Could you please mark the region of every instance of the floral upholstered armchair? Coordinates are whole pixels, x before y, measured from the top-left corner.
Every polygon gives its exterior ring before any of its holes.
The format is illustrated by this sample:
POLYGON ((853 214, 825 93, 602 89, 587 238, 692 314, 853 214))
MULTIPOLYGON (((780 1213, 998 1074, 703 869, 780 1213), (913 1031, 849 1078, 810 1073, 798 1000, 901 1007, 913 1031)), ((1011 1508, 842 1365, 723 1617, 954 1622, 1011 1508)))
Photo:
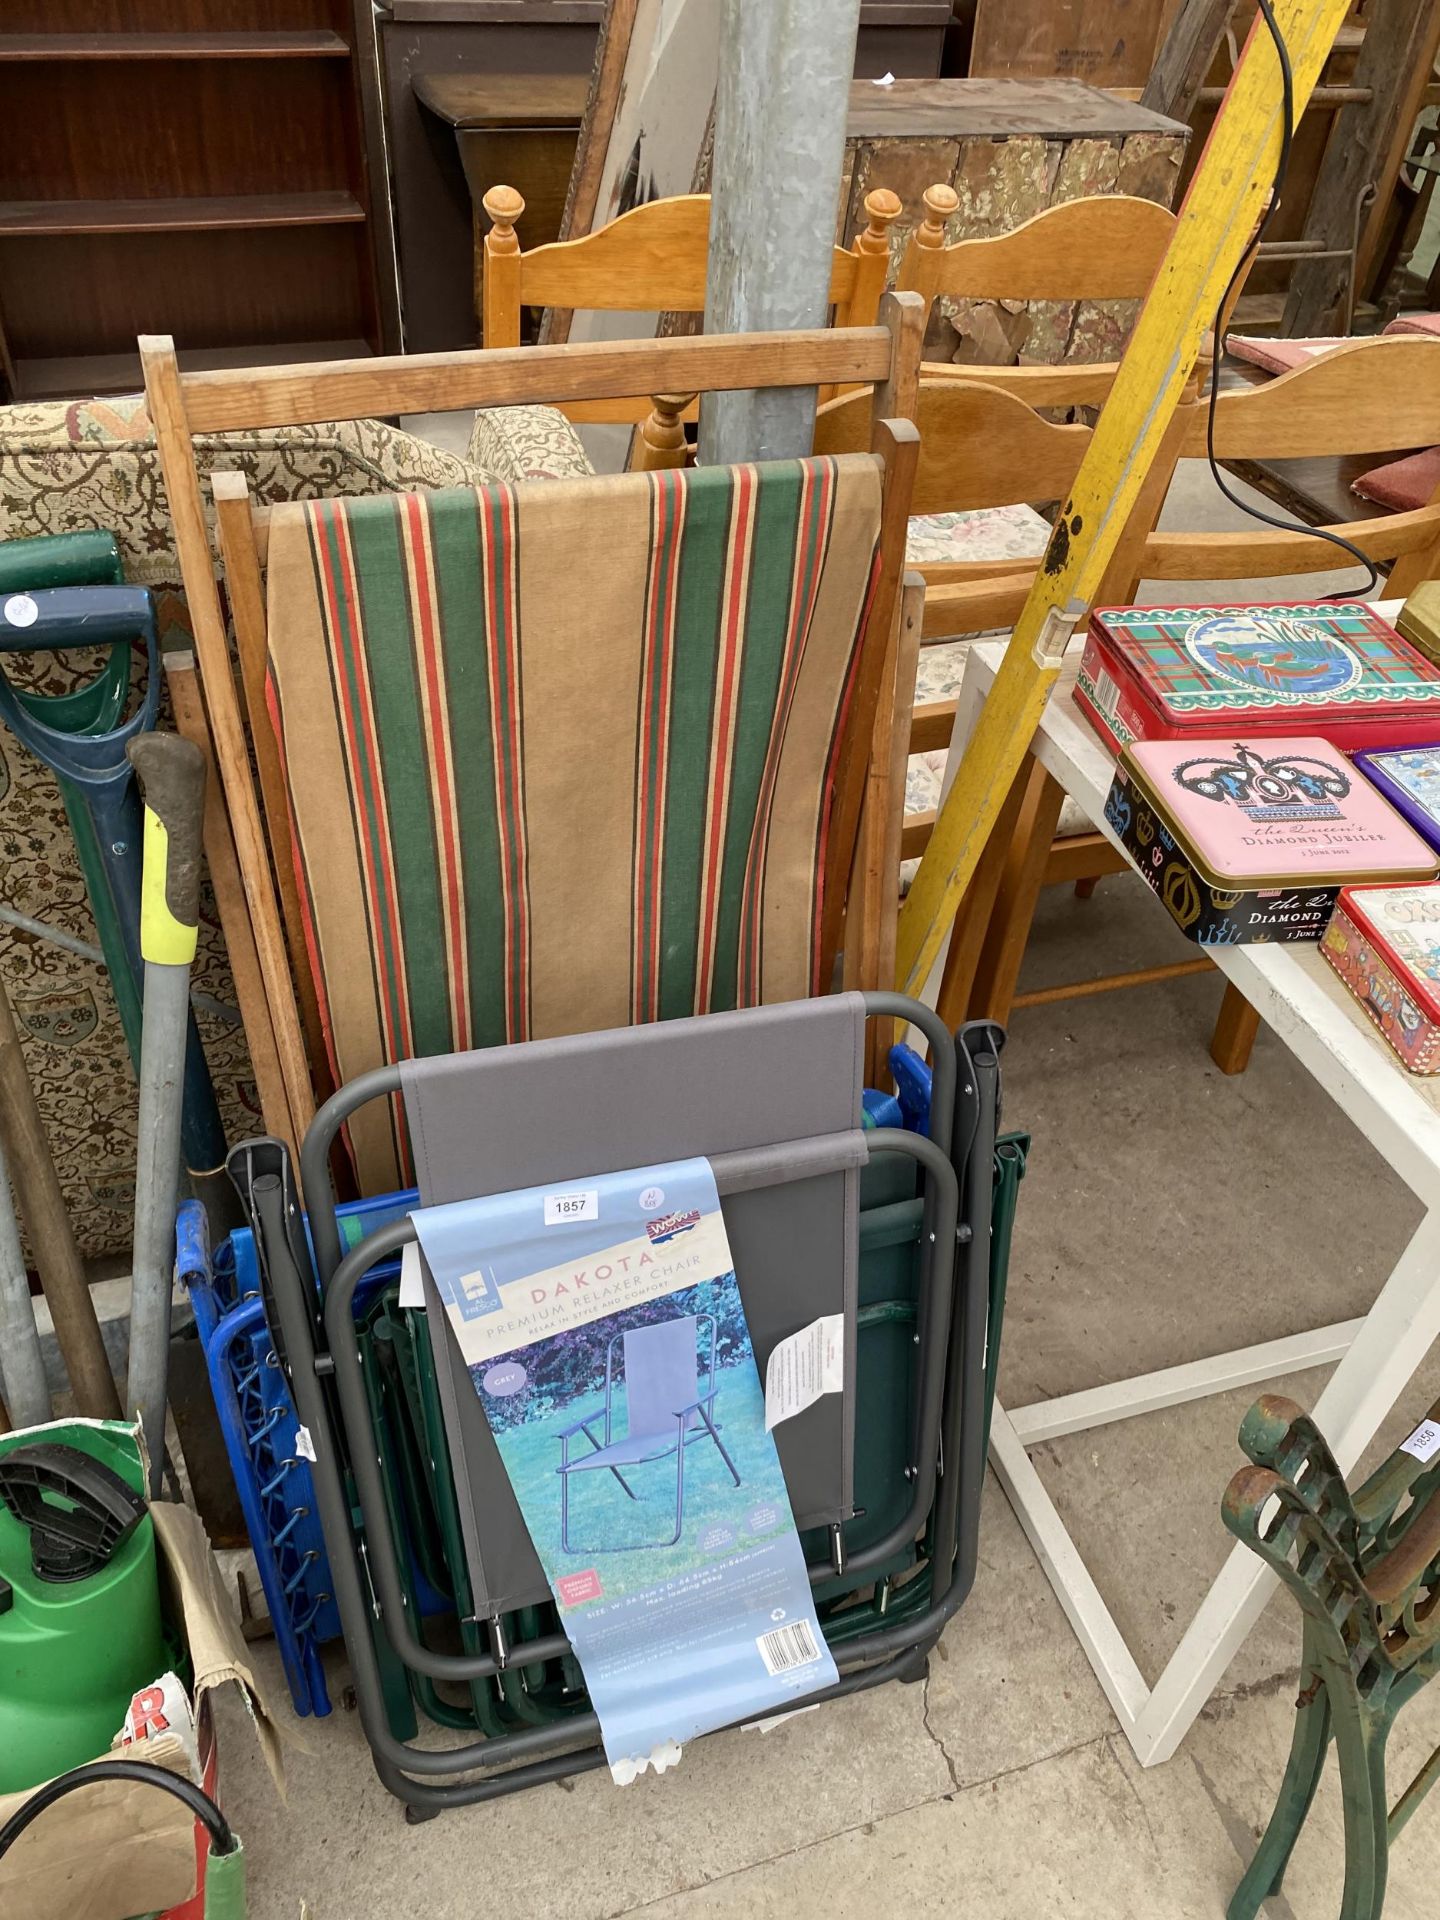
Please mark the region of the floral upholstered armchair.
MULTIPOLYGON (((12 999, 29 1066, 82 1252, 90 1257, 122 1252, 130 1240, 134 1155, 134 1082, 109 982, 101 965, 0 921, 0 974, 12 999)), ((184 648, 191 636, 163 479, 142 396, 0 407, 0 541, 100 527, 115 534, 128 581, 151 588, 157 597, 162 645, 184 648)), ((201 469, 240 469, 260 502, 569 476, 591 471, 571 425, 545 408, 505 408, 477 415, 465 460, 379 420, 231 433, 197 441, 201 469)), ((5 732, 0 733, 0 904, 93 946, 97 937, 55 778, 5 732)), ((253 1129, 258 1107, 240 1028, 202 1011, 199 1021, 226 1128, 233 1137, 253 1129)), ((218 1002, 233 1004, 228 965, 214 912, 206 903, 195 986, 218 1002)), ((5 670, 56 693, 93 677, 95 662, 71 657, 42 668, 12 658, 5 670)))

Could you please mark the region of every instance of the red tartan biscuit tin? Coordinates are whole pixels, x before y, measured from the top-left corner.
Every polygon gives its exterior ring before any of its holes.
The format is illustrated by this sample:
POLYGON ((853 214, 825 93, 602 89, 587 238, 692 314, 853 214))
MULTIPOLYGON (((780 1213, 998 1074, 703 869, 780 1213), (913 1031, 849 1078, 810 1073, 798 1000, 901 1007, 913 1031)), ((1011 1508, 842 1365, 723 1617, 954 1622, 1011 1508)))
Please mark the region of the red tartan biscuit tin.
POLYGON ((1203 607, 1101 608, 1093 612, 1073 698, 1113 753, 1137 740, 1206 737, 1232 733, 1248 738, 1302 734, 1322 737, 1345 752, 1402 744, 1440 733, 1440 669, 1425 658, 1362 602, 1203 607))
POLYGON ((1418 1075, 1440 1073, 1440 883, 1433 884, 1343 888, 1320 946, 1322 952, 1407 1068, 1418 1075))

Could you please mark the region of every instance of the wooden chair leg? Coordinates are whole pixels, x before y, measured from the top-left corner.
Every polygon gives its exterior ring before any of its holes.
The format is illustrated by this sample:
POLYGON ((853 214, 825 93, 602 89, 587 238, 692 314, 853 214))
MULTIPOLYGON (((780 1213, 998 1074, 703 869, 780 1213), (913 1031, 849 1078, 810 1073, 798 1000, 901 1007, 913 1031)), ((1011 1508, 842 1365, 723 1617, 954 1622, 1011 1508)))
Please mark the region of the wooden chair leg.
POLYGON ((937 1012, 952 1033, 969 1017, 976 976, 1028 784, 1028 775, 1023 768, 1008 794, 953 923, 936 1003, 937 1012))
POLYGON ((1026 783, 1014 834, 977 970, 968 1017, 989 1017, 1003 1024, 1009 1019, 1043 877, 1064 796, 1063 788, 1029 755, 1021 768, 1026 783))
POLYGON ((1100 876, 1094 875, 1081 878, 1074 883, 1074 894, 1077 899, 1088 900, 1093 896, 1100 876))
POLYGON ((1244 1072, 1248 1066, 1260 1023, 1260 1016, 1234 985, 1228 983, 1213 1033, 1210 1050, 1212 1059, 1222 1072, 1228 1075, 1236 1075, 1244 1072))

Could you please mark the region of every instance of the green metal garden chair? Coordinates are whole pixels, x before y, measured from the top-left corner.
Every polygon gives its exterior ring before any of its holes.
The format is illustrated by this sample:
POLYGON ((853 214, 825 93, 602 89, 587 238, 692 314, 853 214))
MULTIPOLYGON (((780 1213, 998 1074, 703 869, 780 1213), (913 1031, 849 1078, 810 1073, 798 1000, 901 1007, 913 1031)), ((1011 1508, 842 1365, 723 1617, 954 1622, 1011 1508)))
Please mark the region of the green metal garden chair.
POLYGON ((1228 1909, 1228 1920, 1253 1920, 1265 1899, 1275 1896, 1314 1797, 1332 1738, 1338 1755, 1344 1809, 1345 1875, 1341 1920, 1379 1920, 1384 1904, 1390 1845, 1440 1775, 1440 1749, 1431 1755, 1391 1810, 1386 1806, 1386 1743, 1399 1713, 1440 1666, 1440 1407, 1352 1494, 1315 1423, 1291 1400, 1267 1394, 1252 1407, 1240 1429, 1240 1445, 1252 1463, 1231 1480, 1221 1508, 1226 1527, 1270 1564, 1299 1600, 1303 1615, 1301 1682, 1291 1753, 1271 1821, 1228 1909))

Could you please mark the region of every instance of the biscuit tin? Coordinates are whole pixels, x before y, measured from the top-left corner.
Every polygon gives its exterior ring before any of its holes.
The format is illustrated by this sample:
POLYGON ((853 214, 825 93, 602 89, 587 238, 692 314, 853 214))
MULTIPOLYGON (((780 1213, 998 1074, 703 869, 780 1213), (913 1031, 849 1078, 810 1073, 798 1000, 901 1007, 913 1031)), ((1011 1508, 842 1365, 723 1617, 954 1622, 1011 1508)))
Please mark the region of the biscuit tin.
POLYGON ((1133 740, 1316 735, 1347 751, 1390 746, 1440 735, 1440 668, 1424 658, 1364 603, 1352 602, 1206 607, 1102 608, 1093 612, 1073 698, 1114 753, 1133 740))
POLYGON ((1135 742, 1125 748, 1105 805, 1105 818, 1182 931, 1201 945, 1320 939, 1342 886, 1349 883, 1434 879, 1440 858, 1342 754, 1320 737, 1296 737, 1135 742))
POLYGON ((1440 885, 1346 888, 1341 893, 1331 922, 1320 949, 1406 1067, 1416 1074, 1440 1073, 1440 885))

